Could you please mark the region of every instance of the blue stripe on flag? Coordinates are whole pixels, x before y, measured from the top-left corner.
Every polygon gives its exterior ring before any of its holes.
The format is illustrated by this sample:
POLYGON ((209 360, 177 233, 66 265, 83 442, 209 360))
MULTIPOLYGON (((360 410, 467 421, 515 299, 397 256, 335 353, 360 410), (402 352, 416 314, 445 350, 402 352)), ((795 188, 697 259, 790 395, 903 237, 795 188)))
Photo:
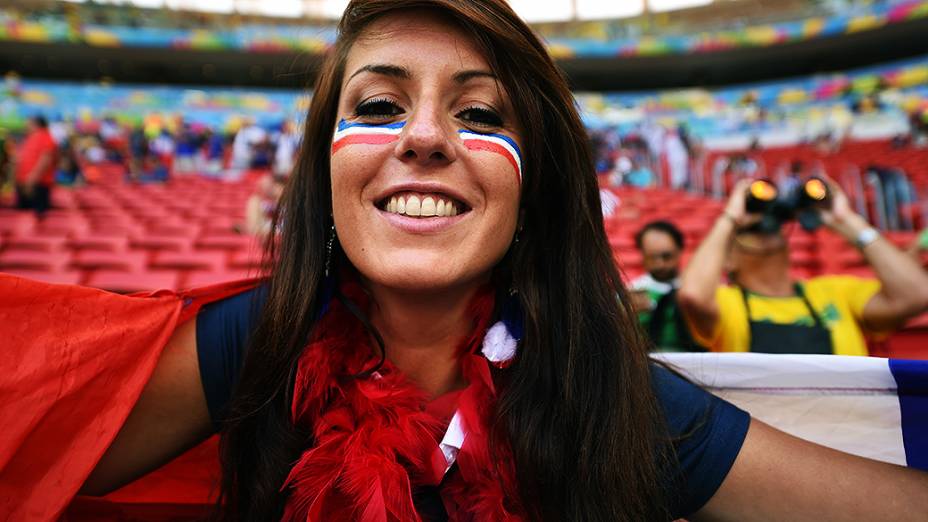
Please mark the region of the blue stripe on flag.
POLYGON ((907 466, 928 471, 928 361, 902 360, 889 360, 889 366, 892 374, 897 383, 902 423, 903 442, 906 454, 907 466))
POLYGON ((356 123, 350 123, 343 119, 338 122, 337 131, 341 131, 345 130, 349 128, 357 127, 378 128, 387 128, 392 129, 401 128, 405 125, 405 121, 398 122, 387 124, 378 124, 356 123))

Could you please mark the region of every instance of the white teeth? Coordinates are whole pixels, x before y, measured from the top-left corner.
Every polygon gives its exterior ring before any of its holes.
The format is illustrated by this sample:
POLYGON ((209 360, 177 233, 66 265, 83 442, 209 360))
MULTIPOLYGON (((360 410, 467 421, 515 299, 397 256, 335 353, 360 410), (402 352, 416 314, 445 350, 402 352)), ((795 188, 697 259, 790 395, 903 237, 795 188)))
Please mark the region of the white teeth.
POLYGON ((420 217, 430 217, 436 215, 436 205, 434 199, 431 197, 425 197, 422 201, 420 212, 420 217))
POLYGON ((387 212, 414 217, 449 217, 458 215, 459 211, 455 203, 441 196, 421 195, 411 195, 406 195, 392 196, 383 208, 387 212))
POLYGON ((406 202, 406 216, 416 217, 420 216, 421 210, 421 205, 420 200, 418 196, 410 196, 406 202))

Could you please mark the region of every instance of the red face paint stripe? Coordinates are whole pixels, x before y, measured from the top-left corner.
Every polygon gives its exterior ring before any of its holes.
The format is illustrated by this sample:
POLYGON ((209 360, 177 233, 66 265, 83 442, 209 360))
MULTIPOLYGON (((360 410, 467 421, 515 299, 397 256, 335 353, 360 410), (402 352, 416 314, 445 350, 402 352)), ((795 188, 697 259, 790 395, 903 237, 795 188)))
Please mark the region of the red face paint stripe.
POLYGON ((332 154, 334 154, 343 147, 347 145, 359 144, 370 145, 379 145, 391 143, 398 140, 398 136, 389 134, 353 134, 342 138, 332 144, 332 154))
POLYGON ((519 171, 518 164, 507 149, 495 143, 481 140, 467 140, 463 143, 468 150, 477 151, 484 151, 493 152, 504 156, 518 175, 519 171))

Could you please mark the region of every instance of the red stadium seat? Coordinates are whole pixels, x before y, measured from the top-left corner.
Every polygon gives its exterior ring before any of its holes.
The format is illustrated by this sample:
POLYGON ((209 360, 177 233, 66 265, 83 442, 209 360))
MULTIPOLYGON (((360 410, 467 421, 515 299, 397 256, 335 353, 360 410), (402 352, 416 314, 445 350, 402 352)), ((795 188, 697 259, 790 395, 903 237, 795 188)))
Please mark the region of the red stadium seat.
POLYGON ((126 272, 142 272, 146 265, 149 255, 144 252, 117 252, 105 251, 88 250, 75 253, 71 264, 78 268, 88 270, 116 270, 126 272))
POLYGON ((199 270, 218 272, 226 268, 227 253, 216 251, 198 251, 180 252, 162 251, 155 254, 150 266, 151 268, 156 269, 199 270))
POLYGON ((232 257, 229 263, 229 267, 235 269, 260 269, 263 265, 263 252, 257 249, 249 249, 233 253, 232 257))
POLYGON ((36 218, 34 212, 27 212, 0 210, 0 235, 8 235, 13 234, 22 236, 32 232, 36 224, 36 218))
POLYGON ((66 251, 60 252, 46 252, 33 250, 11 249, 7 249, 0 254, 0 270, 21 269, 49 272, 61 272, 68 264, 70 260, 70 252, 66 251))
POLYGON ((196 240, 196 247, 201 249, 241 250, 252 248, 257 249, 257 239, 249 235, 242 235, 231 232, 224 234, 213 234, 205 235, 196 240))
POLYGON ((128 236, 119 234, 109 235, 94 233, 88 233, 68 240, 68 246, 73 249, 78 250, 92 250, 112 252, 124 252, 128 250, 129 244, 128 236))
POLYGON ((59 252, 65 248, 68 239, 61 237, 48 237, 25 235, 27 236, 13 235, 6 240, 5 245, 6 248, 11 248, 27 250, 34 250, 46 252, 59 252))
POLYGON ((193 241, 191 237, 175 236, 168 236, 147 234, 134 237, 130 239, 130 244, 132 248, 143 249, 155 251, 162 251, 185 252, 191 249, 193 241))
POLYGON ((163 289, 172 290, 177 290, 180 277, 178 271, 122 271, 100 270, 92 273, 87 280, 87 285, 118 293, 130 293, 163 289))

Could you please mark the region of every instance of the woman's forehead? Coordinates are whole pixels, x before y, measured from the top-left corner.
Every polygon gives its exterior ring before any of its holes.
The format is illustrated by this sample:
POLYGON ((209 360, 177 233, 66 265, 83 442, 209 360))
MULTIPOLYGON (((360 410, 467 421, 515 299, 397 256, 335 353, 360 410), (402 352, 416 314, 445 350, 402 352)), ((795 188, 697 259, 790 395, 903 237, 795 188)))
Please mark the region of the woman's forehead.
POLYGON ((411 70, 422 69, 446 69, 450 70, 477 69, 489 70, 489 66, 482 51, 468 34, 453 22, 433 12, 425 11, 406 11, 382 17, 364 29, 352 46, 347 56, 345 74, 350 75, 359 68, 375 63, 399 65, 411 70))

